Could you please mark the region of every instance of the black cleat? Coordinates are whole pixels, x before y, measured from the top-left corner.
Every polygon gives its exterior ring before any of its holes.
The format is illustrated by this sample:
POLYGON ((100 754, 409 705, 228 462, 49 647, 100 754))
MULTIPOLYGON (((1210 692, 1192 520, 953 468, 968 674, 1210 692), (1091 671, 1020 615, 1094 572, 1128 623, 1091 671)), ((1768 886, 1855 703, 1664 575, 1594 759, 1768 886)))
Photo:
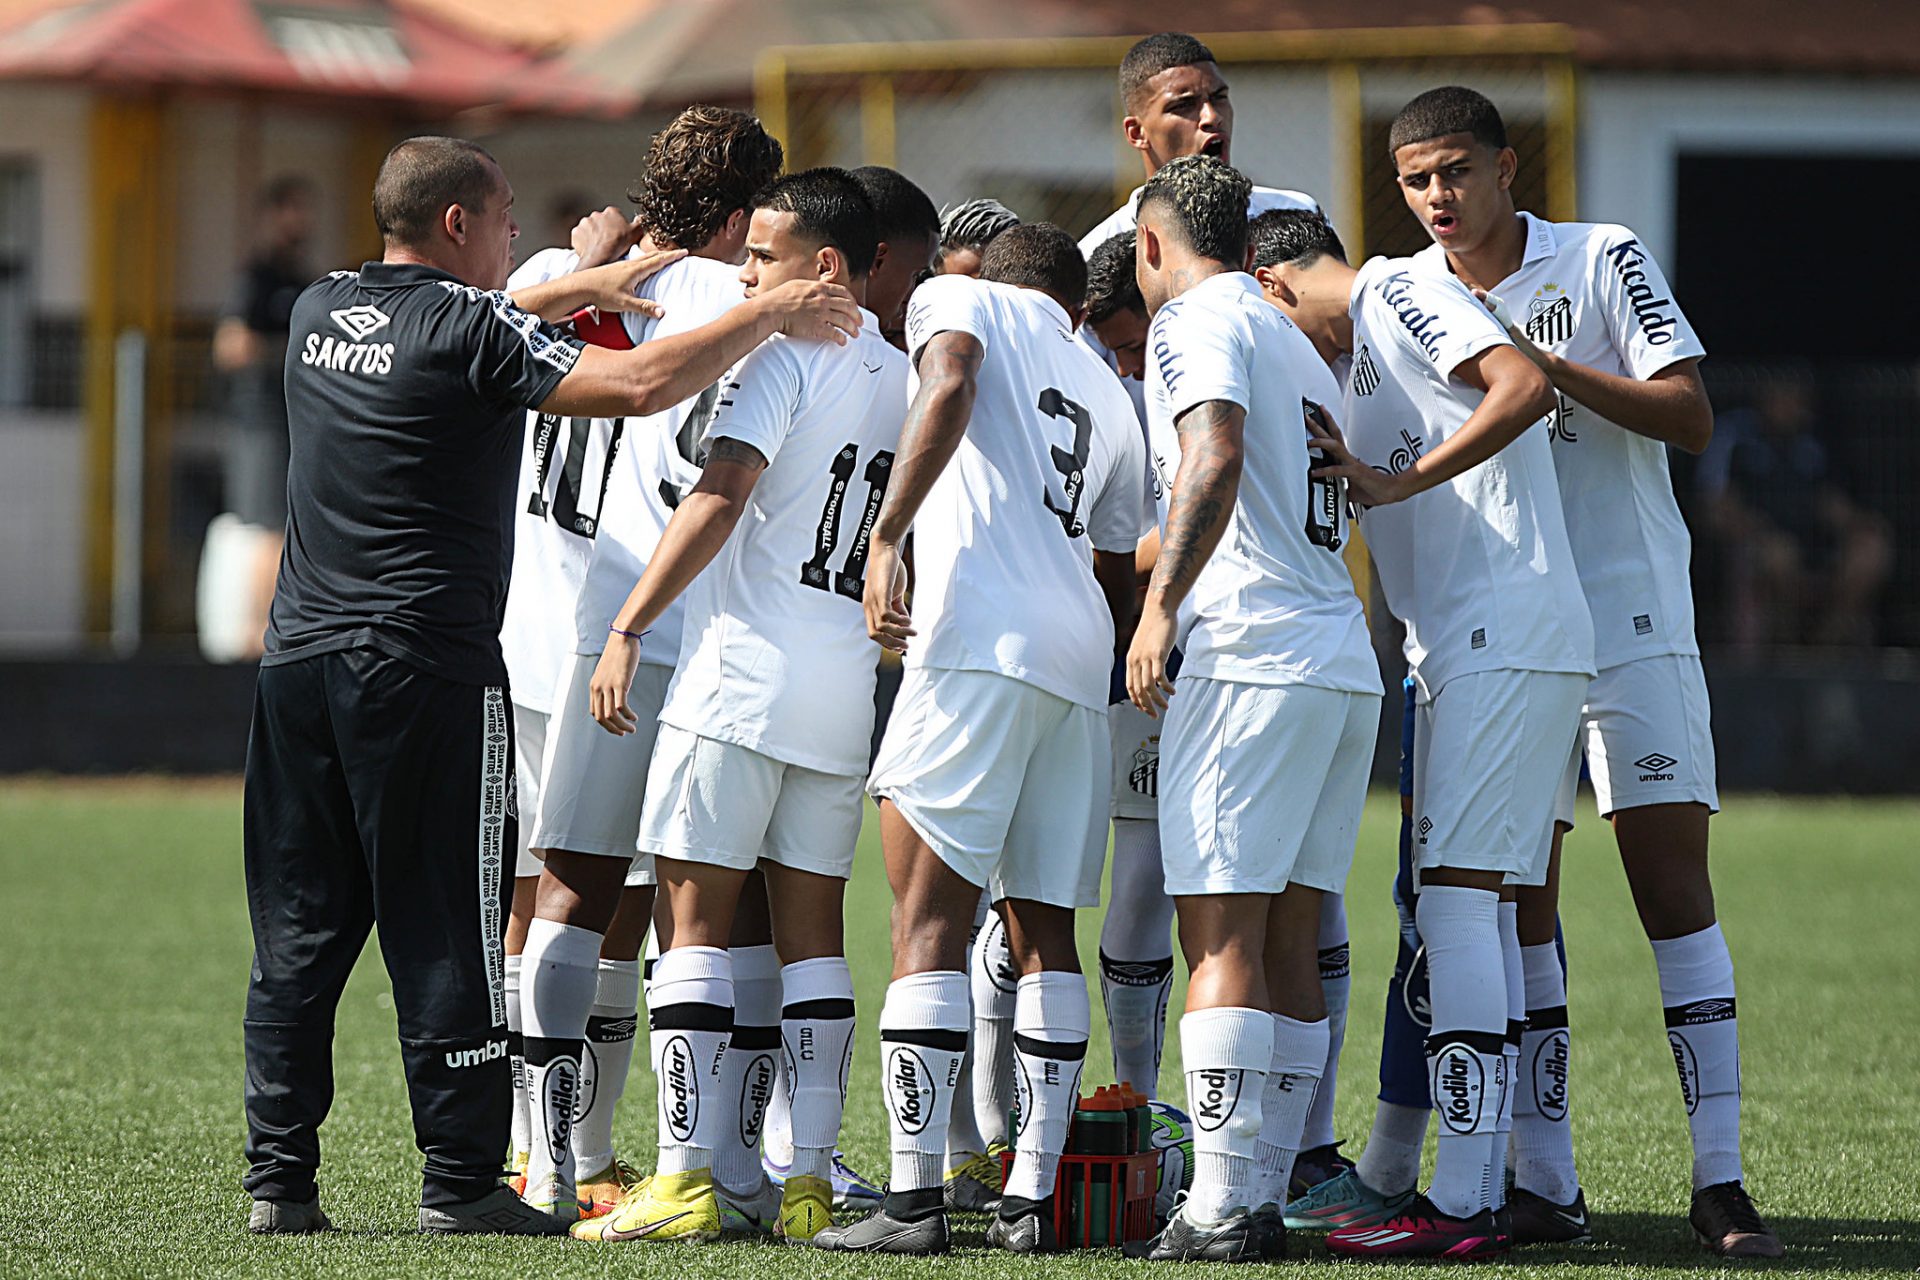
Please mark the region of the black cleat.
POLYGON ((1124 1247, 1125 1256, 1158 1261, 1199 1261, 1229 1263, 1250 1263, 1264 1260, 1262 1245, 1269 1235, 1247 1210, 1237 1211, 1219 1222, 1201 1225, 1189 1222, 1183 1209, 1175 1212, 1159 1235, 1147 1241, 1128 1242, 1124 1247))
POLYGON ((989 1246, 1020 1254, 1053 1253, 1061 1249, 1055 1225, 1052 1199, 1030 1201, 1019 1197, 1005 1196, 1000 1203, 1000 1210, 991 1221, 986 1232, 986 1242, 989 1246))
POLYGON ((1296 1158, 1291 1176, 1288 1197, 1289 1201, 1298 1199, 1313 1188, 1355 1167, 1355 1163, 1338 1152, 1342 1143, 1337 1142, 1301 1151, 1296 1158))
POLYGON ((944 1212, 937 1211, 923 1218, 907 1220, 892 1217, 882 1208, 848 1225, 822 1228, 812 1239, 812 1247, 834 1251, 879 1253, 916 1256, 929 1256, 948 1253, 950 1246, 947 1222, 944 1212))
POLYGON ((1702 1188, 1694 1193, 1689 1220, 1697 1239, 1710 1253, 1729 1258, 1782 1258, 1785 1251, 1780 1240, 1763 1221, 1741 1181, 1733 1181, 1702 1188))
POLYGON ((419 1230, 428 1234, 491 1234, 521 1236, 565 1236, 569 1231, 572 1222, 532 1207, 503 1184, 474 1201, 446 1206, 421 1206, 419 1213, 419 1230))
POLYGON ((1517 1246, 1539 1244, 1583 1244, 1592 1242, 1592 1234, 1583 1190, 1578 1189, 1572 1201, 1564 1205, 1555 1203, 1531 1191, 1516 1187, 1510 1190, 1507 1207, 1511 1215, 1512 1243, 1517 1246))
POLYGON ((1252 1212, 1253 1223, 1260 1234, 1258 1241, 1261 1259, 1270 1261, 1281 1260, 1287 1256, 1287 1232, 1283 1207, 1270 1201, 1252 1212))
POLYGON ((332 1224, 320 1207, 317 1196, 305 1203, 281 1200, 261 1199, 253 1202, 248 1223, 248 1230, 257 1234, 302 1234, 332 1231, 332 1224))

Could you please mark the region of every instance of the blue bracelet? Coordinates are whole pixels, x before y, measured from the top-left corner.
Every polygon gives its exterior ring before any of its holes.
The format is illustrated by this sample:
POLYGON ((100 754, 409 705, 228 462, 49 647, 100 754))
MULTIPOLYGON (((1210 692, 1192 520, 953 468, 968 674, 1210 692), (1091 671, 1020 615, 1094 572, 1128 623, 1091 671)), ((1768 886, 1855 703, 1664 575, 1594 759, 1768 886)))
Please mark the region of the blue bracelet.
POLYGON ((650 630, 636 633, 619 628, 610 623, 608 629, 610 633, 617 634, 638 640, 650 633, 650 630))

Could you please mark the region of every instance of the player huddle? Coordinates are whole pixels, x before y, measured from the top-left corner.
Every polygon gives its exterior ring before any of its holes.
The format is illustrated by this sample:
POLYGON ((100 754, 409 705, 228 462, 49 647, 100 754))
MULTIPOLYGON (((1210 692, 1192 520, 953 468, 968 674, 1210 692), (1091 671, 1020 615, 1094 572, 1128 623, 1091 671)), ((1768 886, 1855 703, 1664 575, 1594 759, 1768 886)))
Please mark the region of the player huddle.
POLYGON ((1149 179, 1083 242, 986 201, 938 215, 914 183, 889 169, 781 171, 781 147, 744 113, 694 106, 652 140, 631 223, 607 210, 516 272, 516 292, 619 258, 681 250, 640 284, 643 311, 580 313, 573 332, 594 345, 644 350, 796 280, 842 285, 863 303, 854 337, 770 336, 705 391, 643 418, 529 414, 505 627, 523 841, 505 962, 518 1191, 580 1239, 645 1243, 764 1233, 834 1251, 945 1252, 949 1211, 989 1211, 988 1243, 1020 1253, 1057 1249, 1054 1180, 1079 1095, 1093 1015, 1074 937, 1075 912, 1097 906, 1111 831, 1112 891, 1098 956, 1116 1080, 1157 1088, 1177 932, 1191 975, 1177 1024, 1194 1148, 1192 1184, 1143 1257, 1241 1262, 1284 1256, 1288 1230, 1325 1229, 1334 1255, 1478 1257, 1590 1235, 1571 1145, 1567 1000, 1556 926, 1557 856, 1584 757, 1651 940, 1695 1151, 1691 1228, 1717 1254, 1779 1255, 1742 1186, 1733 976, 1707 882, 1706 819, 1716 806, 1708 712, 1665 444, 1702 447, 1712 419, 1695 367, 1704 353, 1647 251, 1625 227, 1548 223, 1512 208, 1513 154, 1494 104, 1461 87, 1424 92, 1398 115, 1389 138, 1403 193, 1435 243, 1413 258, 1353 264, 1310 196, 1255 186, 1229 164, 1233 110, 1213 54, 1188 36, 1145 38, 1119 68, 1127 134, 1149 179), (1374 1133, 1357 1165, 1338 1154, 1331 1113, 1350 982, 1343 899, 1382 712, 1378 660, 1343 556, 1359 532, 1406 638, 1409 802, 1399 887, 1403 926, 1374 1133), (842 903, 867 796, 876 800, 892 904, 892 979, 877 1020, 892 1157, 883 1188, 858 1177, 836 1152, 856 1022, 842 903), (643 981, 660 1150, 645 1176, 615 1156, 612 1120, 637 1040, 648 926, 658 944, 643 981), (904 665, 874 756, 877 644, 904 665), (1433 1184, 1415 1191, 1430 1110, 1439 1118, 1433 1184))

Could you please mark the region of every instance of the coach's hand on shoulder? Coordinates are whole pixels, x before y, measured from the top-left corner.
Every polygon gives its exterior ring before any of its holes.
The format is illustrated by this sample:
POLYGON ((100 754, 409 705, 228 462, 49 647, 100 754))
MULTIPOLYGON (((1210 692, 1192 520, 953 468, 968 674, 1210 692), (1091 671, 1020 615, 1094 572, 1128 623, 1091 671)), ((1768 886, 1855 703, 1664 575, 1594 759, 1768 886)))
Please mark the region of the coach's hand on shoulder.
POLYGON ((636 291, 643 282, 665 266, 685 256, 685 251, 676 249, 648 253, 576 272, 576 278, 587 296, 586 305, 604 312, 634 312, 657 318, 665 315, 665 309, 655 300, 638 297, 636 291))
POLYGON ((1166 707, 1175 687, 1167 674, 1167 666, 1176 635, 1176 620, 1173 614, 1150 600, 1142 609, 1126 659, 1125 673, 1128 696, 1136 707, 1156 719, 1166 707))
POLYGON ((859 333, 861 325, 859 304, 852 293, 843 286, 815 281, 790 281, 757 296, 755 300, 772 318, 778 331, 793 337, 820 341, 831 340, 840 345, 859 333))
POLYGON ((613 205, 603 209, 587 214, 574 227, 570 236, 570 246, 578 257, 579 270, 610 262, 623 256, 643 235, 638 215, 629 218, 613 205))
POLYGON ((874 540, 870 544, 863 594, 863 605, 870 637, 883 648, 898 653, 906 652, 908 639, 917 633, 912 626, 906 598, 910 577, 895 544, 874 540))
POLYGON ((640 640, 614 631, 608 633, 607 642, 590 682, 590 709, 594 719, 611 734, 622 736, 634 732, 639 721, 626 704, 640 656, 640 640))

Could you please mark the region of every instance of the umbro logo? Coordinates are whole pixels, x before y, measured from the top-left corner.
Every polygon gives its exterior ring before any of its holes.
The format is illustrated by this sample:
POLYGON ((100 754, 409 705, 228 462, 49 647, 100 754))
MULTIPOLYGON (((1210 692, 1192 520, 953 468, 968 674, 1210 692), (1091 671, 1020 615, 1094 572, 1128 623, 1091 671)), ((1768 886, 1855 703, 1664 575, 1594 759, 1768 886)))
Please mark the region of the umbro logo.
POLYGON ((1634 762, 1635 766, 1643 771, 1639 776, 1639 782, 1673 781, 1675 776, 1671 770, 1678 760, 1662 753, 1654 752, 1642 757, 1634 762))
POLYGON ((390 323, 390 317, 374 306, 364 304, 352 307, 330 311, 331 319, 357 343, 390 323))
POLYGON ((1419 843, 1425 845, 1434 825, 1430 817, 1422 816, 1418 825, 1419 843))

